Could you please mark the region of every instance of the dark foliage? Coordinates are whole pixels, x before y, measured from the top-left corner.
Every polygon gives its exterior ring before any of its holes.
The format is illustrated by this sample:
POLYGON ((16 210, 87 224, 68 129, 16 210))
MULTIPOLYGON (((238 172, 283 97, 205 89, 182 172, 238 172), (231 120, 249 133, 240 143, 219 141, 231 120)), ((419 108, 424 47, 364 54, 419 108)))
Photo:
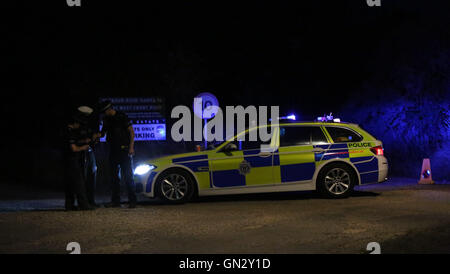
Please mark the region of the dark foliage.
MULTIPOLYGON (((391 162, 391 174, 412 176, 420 172, 422 158, 431 158, 434 176, 439 179, 448 178, 450 174, 449 164, 450 144, 450 61, 449 32, 444 32, 438 40, 435 36, 426 35, 431 29, 414 30, 415 35, 420 32, 420 36, 399 41, 393 36, 403 32, 412 34, 410 25, 393 31, 392 44, 405 50, 395 52, 394 58, 389 62, 378 63, 381 69, 376 69, 357 92, 358 96, 346 105, 343 111, 347 120, 357 122, 384 142, 386 154, 391 162), (383 64, 387 69, 382 69, 383 64)), ((389 55, 393 45, 385 46, 379 48, 374 57, 389 55)))

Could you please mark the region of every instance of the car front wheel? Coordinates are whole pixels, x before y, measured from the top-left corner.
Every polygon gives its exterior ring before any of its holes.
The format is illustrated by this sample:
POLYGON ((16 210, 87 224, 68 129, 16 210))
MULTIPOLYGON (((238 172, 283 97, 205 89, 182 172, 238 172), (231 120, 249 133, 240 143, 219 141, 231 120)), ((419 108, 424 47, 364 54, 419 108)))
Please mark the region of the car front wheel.
POLYGON ((172 169, 174 170, 169 170, 160 175, 157 181, 156 188, 157 196, 166 202, 175 204, 178 203, 183 203, 188 201, 192 198, 194 191, 193 183, 190 175, 186 171, 179 169, 172 169))

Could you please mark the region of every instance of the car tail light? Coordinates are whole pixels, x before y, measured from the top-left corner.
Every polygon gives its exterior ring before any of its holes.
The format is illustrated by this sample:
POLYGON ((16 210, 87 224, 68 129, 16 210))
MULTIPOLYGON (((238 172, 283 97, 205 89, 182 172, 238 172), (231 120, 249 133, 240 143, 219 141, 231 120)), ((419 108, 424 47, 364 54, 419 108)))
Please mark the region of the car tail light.
POLYGON ((370 149, 375 155, 380 156, 384 155, 384 150, 382 146, 378 146, 374 147, 370 148, 370 149))

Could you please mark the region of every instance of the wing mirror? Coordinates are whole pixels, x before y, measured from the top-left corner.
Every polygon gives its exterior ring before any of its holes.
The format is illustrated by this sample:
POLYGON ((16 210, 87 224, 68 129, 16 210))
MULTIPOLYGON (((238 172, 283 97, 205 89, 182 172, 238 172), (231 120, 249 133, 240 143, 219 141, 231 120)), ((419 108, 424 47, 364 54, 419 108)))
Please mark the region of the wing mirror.
POLYGON ((222 152, 230 152, 238 150, 237 146, 233 143, 228 143, 222 150, 222 152))

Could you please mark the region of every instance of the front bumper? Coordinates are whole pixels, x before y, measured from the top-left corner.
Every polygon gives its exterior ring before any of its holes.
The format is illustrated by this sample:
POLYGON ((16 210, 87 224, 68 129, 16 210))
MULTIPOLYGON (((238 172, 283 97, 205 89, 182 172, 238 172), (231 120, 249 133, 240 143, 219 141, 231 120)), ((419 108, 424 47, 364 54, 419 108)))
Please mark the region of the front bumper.
POLYGON ((148 197, 154 197, 153 192, 153 186, 154 180, 158 172, 153 170, 148 173, 149 174, 141 175, 135 175, 134 178, 135 183, 136 187, 136 193, 139 194, 144 195, 148 197))

